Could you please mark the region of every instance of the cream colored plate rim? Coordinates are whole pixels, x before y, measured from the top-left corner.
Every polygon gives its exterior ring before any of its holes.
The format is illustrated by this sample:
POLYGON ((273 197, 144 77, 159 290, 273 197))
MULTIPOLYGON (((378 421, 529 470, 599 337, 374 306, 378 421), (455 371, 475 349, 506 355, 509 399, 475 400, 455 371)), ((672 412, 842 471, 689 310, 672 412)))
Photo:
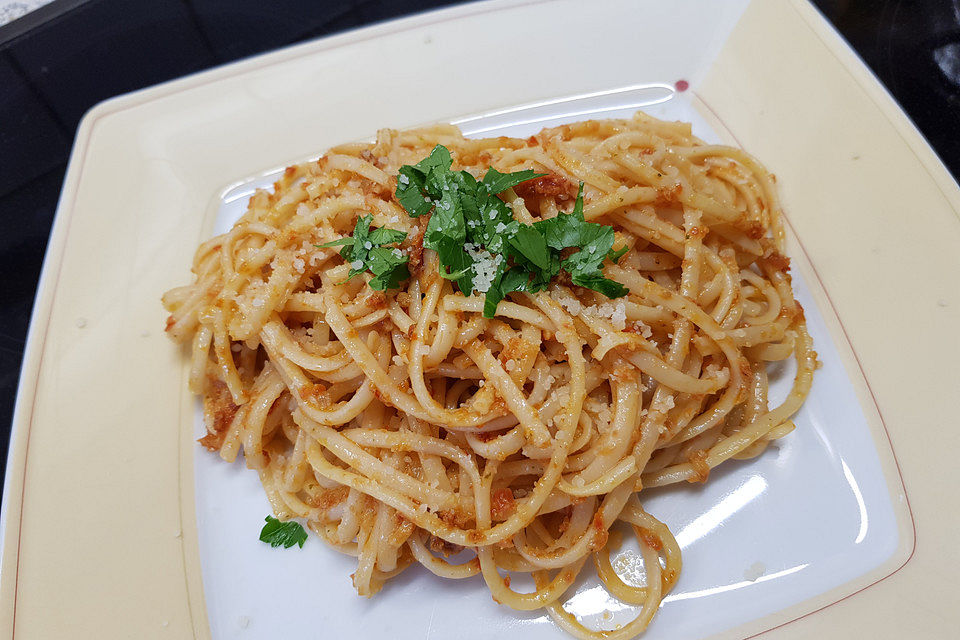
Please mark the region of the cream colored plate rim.
MULTIPOLYGON (((779 171, 793 230, 849 347, 849 367, 862 373, 861 401, 873 409, 878 439, 888 439, 896 456, 887 461, 893 490, 902 476, 910 524, 897 564, 812 601, 722 636, 742 638, 779 623, 763 637, 840 637, 853 628, 885 638, 908 633, 933 637, 953 631, 959 614, 950 601, 958 562, 952 546, 960 512, 956 492, 941 489, 958 440, 955 421, 943 417, 944 400, 955 395, 954 364, 960 356, 960 344, 945 338, 957 326, 960 301, 957 288, 960 190, 914 127, 846 45, 805 2, 775 3, 753 1, 696 92, 704 107, 733 138, 779 171), (805 153, 810 130, 795 130, 812 113, 816 119, 814 164, 805 153), (905 594, 923 594, 923 601, 904 608, 905 594), (879 291, 896 292, 895 304, 887 304, 879 291), (862 161, 854 171, 839 160, 862 161), (915 545, 913 526, 924 523, 915 545)), ((97 420, 108 422, 124 383, 136 386, 135 376, 117 375, 98 398, 82 375, 111 335, 134 368, 139 358, 179 366, 179 353, 162 357, 159 336, 140 335, 163 315, 148 304, 122 310, 119 316, 139 323, 136 337, 100 329, 78 341, 83 314, 118 302, 107 287, 90 286, 96 279, 133 283, 103 271, 119 256, 107 245, 101 255, 89 250, 107 239, 131 242, 118 251, 136 267, 144 262, 138 252, 153 250, 164 262, 190 253, 156 246, 178 236, 191 248, 202 226, 160 225, 161 234, 141 238, 119 203, 94 208, 91 203, 130 192, 109 193, 93 178, 112 172, 112 179, 132 186, 140 176, 128 160, 125 138, 181 99, 202 110, 215 100, 207 88, 289 66, 306 57, 329 58, 348 45, 450 24, 463 28, 509 11, 548 11, 544 2, 496 2, 473 4, 380 25, 296 47, 108 101, 87 114, 79 131, 44 266, 24 361, 4 491, 0 626, 12 636, 62 633, 66 613, 76 635, 122 636, 134 629, 143 636, 208 636, 197 562, 190 447, 177 440, 137 442, 135 434, 99 434, 97 420), (130 512, 105 511, 98 498, 124 489, 90 483, 111 477, 111 464, 124 473, 134 458, 159 474, 128 491, 146 490, 152 502, 132 498, 130 512), (142 545, 140 553, 100 543, 114 534, 90 535, 87 524, 118 525, 142 545), (42 595, 54 602, 63 594, 64 616, 45 610, 42 595), (84 589, 94 567, 113 580, 96 579, 96 588, 84 589), (57 528, 59 520, 78 525, 74 530, 57 528), (71 420, 92 430, 69 429, 71 420)), ((282 139, 265 146, 259 168, 308 154, 308 150, 282 139)), ((150 163, 166 163, 162 140, 150 140, 150 163)), ((138 281, 146 288, 170 278, 145 270, 138 281)), ((213 171, 203 177, 210 189, 224 184, 213 171)), ((158 374, 156 395, 171 384, 158 374)), ((183 405, 172 410, 181 419, 189 413, 183 405)), ((140 408, 148 424, 152 407, 140 408)), ((193 151, 202 156, 202 134, 193 151)), ((453 104, 448 114, 467 113, 453 104)))

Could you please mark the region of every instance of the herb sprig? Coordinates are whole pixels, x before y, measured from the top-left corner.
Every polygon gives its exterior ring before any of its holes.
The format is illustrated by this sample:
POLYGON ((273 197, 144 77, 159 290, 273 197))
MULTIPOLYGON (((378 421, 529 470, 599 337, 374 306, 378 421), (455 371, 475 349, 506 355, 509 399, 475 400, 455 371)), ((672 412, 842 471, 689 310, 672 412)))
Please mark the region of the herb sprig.
POLYGON ((273 516, 268 516, 264 519, 266 523, 262 529, 260 534, 259 539, 275 548, 281 546, 288 548, 298 544, 301 549, 308 536, 302 525, 295 521, 282 522, 273 516))
MULTIPOLYGON (((579 188, 573 211, 528 225, 515 220, 509 205, 497 196, 524 182, 544 175, 530 169, 505 174, 491 167, 480 181, 467 171, 452 171, 452 156, 444 145, 436 145, 428 156, 415 165, 404 165, 399 170, 396 198, 411 217, 430 215, 424 235, 423 246, 438 253, 441 276, 455 282, 460 291, 468 295, 476 292, 485 294, 484 317, 494 317, 499 302, 512 292, 540 292, 562 271, 567 272, 573 284, 594 290, 610 298, 625 296, 628 291, 623 285, 604 276, 601 268, 606 259, 616 262, 627 249, 614 250, 615 235, 612 227, 585 221, 582 182, 579 188)), ((343 246, 340 253, 351 265, 348 279, 368 270, 374 275, 369 284, 373 289, 382 290, 398 287, 409 276, 408 257, 397 249, 384 246, 404 241, 407 233, 387 228, 371 229, 372 216, 366 215, 357 220, 353 235, 317 247, 343 246)))
POLYGON ((355 226, 353 236, 343 238, 317 246, 319 248, 342 246, 340 254, 350 265, 348 280, 368 270, 375 275, 369 282, 371 289, 382 290, 396 287, 410 276, 407 264, 410 259, 397 248, 387 248, 386 245, 402 242, 408 235, 404 232, 384 227, 371 229, 372 215, 367 215, 359 218, 355 226))
POLYGON ((583 214, 583 186, 581 182, 573 212, 527 225, 514 220, 509 206, 497 196, 504 191, 543 174, 528 170, 505 174, 491 167, 479 182, 468 171, 451 171, 452 159, 448 149, 438 144, 427 158, 415 165, 406 165, 400 168, 396 196, 410 216, 417 217, 432 212, 424 238, 424 246, 437 252, 442 276, 455 281, 462 292, 469 294, 475 291, 485 294, 484 317, 494 317, 498 303, 512 292, 534 292, 542 290, 563 270, 569 273, 574 284, 597 291, 611 298, 624 296, 628 292, 624 286, 603 276, 601 267, 605 258, 616 262, 626 249, 612 250, 615 239, 613 227, 585 221, 583 214))

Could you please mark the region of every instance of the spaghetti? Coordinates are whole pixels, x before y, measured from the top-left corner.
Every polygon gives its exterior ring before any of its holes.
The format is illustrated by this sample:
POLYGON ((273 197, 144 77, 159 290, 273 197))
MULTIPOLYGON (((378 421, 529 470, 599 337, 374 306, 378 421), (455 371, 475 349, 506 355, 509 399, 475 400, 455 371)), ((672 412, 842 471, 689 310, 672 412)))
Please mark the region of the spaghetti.
POLYGON ((631 120, 588 121, 544 130, 530 139, 465 139, 453 125, 378 133, 375 144, 343 144, 314 162, 289 167, 270 192, 258 191, 233 229, 200 245, 193 262, 194 283, 165 293, 169 336, 192 345, 190 388, 202 396, 208 434, 199 442, 230 462, 242 451, 248 467, 256 470, 278 518, 300 518, 329 545, 358 559, 353 584, 361 595, 370 596, 415 561, 446 579, 481 575, 496 601, 519 610, 545 609, 558 625, 578 638, 633 638, 645 629, 682 569, 679 547, 667 527, 643 510, 639 496, 643 488, 707 480, 710 470, 726 460, 754 457, 794 428, 791 418, 808 394, 816 359, 782 252, 784 233, 773 177, 743 150, 701 143, 684 123, 662 122, 638 112, 631 120), (437 144, 449 148, 455 166, 481 178, 492 166, 502 172, 532 169, 541 175, 500 194, 520 223, 551 219, 573 207, 579 182, 585 185, 584 219, 612 226, 624 257, 604 267, 604 275, 628 288, 627 296, 611 299, 559 277, 538 293, 515 293, 498 304, 494 318, 483 317, 483 297, 462 293, 438 273, 437 254, 422 247, 427 216, 411 218, 395 197, 399 167, 423 160, 437 144), (371 215, 375 226, 407 232, 398 249, 408 260, 410 276, 396 289, 372 289, 370 272, 348 280, 349 265, 335 248, 317 247, 348 235, 362 215, 371 215), (564 596, 589 560, 611 595, 640 608, 635 620, 616 629, 591 630, 564 609, 564 596), (611 529, 618 522, 633 530, 640 548, 647 583, 638 587, 618 575, 610 562, 611 529), (798 364, 792 390, 780 406, 769 408, 766 363, 794 356, 798 364), (510 588, 510 576, 531 576, 533 591, 510 588))

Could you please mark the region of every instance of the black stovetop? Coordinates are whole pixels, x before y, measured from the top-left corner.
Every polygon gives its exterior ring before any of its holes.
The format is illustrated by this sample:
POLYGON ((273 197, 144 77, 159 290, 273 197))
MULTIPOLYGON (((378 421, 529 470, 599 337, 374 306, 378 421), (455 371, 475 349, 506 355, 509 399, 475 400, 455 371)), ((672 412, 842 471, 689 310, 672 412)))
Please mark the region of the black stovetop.
MULTIPOLYGON (((447 0, 275 0, 58 0, 0 28, 0 268, 5 275, 0 288, 0 441, 8 439, 25 337, 47 239, 76 127, 84 111, 103 99, 217 65, 300 41, 430 8, 458 3, 447 0)), ((960 0, 814 0, 821 11, 846 38, 905 109, 956 177, 960 176, 960 0)))

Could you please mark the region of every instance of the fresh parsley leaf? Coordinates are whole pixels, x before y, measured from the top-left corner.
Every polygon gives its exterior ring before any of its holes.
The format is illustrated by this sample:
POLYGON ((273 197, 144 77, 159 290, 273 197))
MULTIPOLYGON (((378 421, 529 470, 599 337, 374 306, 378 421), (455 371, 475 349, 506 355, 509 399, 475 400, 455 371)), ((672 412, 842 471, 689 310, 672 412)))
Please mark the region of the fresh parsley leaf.
POLYGON ((367 267, 375 276, 368 282, 371 289, 380 290, 398 288, 401 282, 409 278, 410 274, 407 265, 408 257, 395 248, 391 249, 380 247, 375 247, 368 254, 367 267))
POLYGON ((626 295, 630 292, 626 287, 618 282, 607 278, 598 270, 594 272, 580 272, 572 274, 572 280, 574 284, 596 291, 610 298, 618 298, 626 295))
POLYGON ((628 248, 627 246, 624 246, 617 250, 610 249, 606 257, 614 263, 617 263, 620 257, 621 257, 627 252, 628 248))
MULTIPOLYGON (((367 253, 369 249, 367 245, 369 239, 370 227, 372 220, 371 214, 358 218, 354 230, 353 237, 354 241, 349 252, 346 247, 341 250, 341 255, 350 262, 351 268, 349 272, 348 279, 352 278, 364 272, 367 253), (355 265, 360 264, 359 268, 355 265)), ((372 249, 372 242, 370 245, 372 249)))
POLYGON ((425 174, 430 174, 435 171, 441 174, 449 170, 452 164, 452 158, 448 149, 445 146, 437 144, 431 152, 431 154, 419 162, 415 167, 425 174))
POLYGON ((531 179, 547 175, 541 174, 529 169, 507 174, 502 173, 490 166, 481 183, 486 187, 488 193, 492 195, 498 194, 531 179))
POLYGON ((281 546, 287 549, 297 544, 301 549, 308 536, 302 525, 295 521, 282 522, 272 516, 265 517, 265 524, 260 533, 259 539, 275 548, 281 546))
POLYGON ((467 229, 456 182, 447 176, 442 176, 436 179, 443 182, 443 190, 427 225, 424 237, 424 247, 436 251, 439 259, 441 275, 446 278, 456 280, 461 290, 472 291, 472 261, 464 249, 467 238, 467 229))
POLYGON ((400 168, 396 193, 398 200, 411 216, 416 217, 429 213, 433 206, 431 202, 427 201, 424 195, 425 183, 425 175, 413 166, 406 165, 400 168))
POLYGON ((433 212, 428 223, 424 238, 424 247, 436 250, 444 241, 448 240, 461 245, 466 239, 466 226, 459 198, 451 190, 443 193, 442 197, 433 212))
POLYGON ((562 213, 553 218, 535 223, 534 226, 542 232, 549 247, 557 251, 573 248, 580 248, 562 261, 561 267, 570 274, 573 283, 599 292, 612 298, 624 296, 628 291, 625 287, 603 276, 601 267, 605 259, 618 260, 626 251, 625 247, 618 251, 612 249, 615 239, 613 227, 596 223, 586 222, 583 215, 583 186, 581 182, 573 211, 569 214, 562 213))
POLYGON ((406 232, 392 229, 386 227, 382 227, 374 230, 370 233, 369 238, 370 242, 374 245, 380 245, 391 244, 401 242, 406 238, 406 232))
POLYGON ((489 318, 494 317, 499 303, 510 293, 529 290, 531 272, 516 266, 505 271, 501 270, 488 291, 486 292, 483 315, 489 318))
POLYGON ((535 266, 542 270, 548 269, 550 265, 550 258, 545 239, 542 233, 533 226, 523 225, 518 228, 508 241, 513 248, 527 260, 535 266))
POLYGON ((436 145, 430 155, 414 166, 406 165, 400 168, 396 195, 398 200, 411 216, 416 217, 429 213, 434 207, 434 200, 441 197, 443 190, 442 182, 450 171, 452 159, 448 150, 441 145, 436 145))
POLYGON ((327 248, 339 246, 352 246, 354 243, 354 237, 345 237, 337 240, 322 244, 313 246, 320 248, 327 248))
POLYGON ((546 220, 535 222, 534 226, 544 234, 547 244, 553 249, 560 251, 566 248, 582 246, 582 235, 583 225, 587 224, 583 216, 583 184, 581 182, 573 211, 569 214, 561 213, 554 217, 546 220))
POLYGON ((331 242, 316 246, 320 248, 342 246, 340 254, 351 266, 347 279, 352 278, 368 270, 375 275, 368 284, 375 290, 395 288, 410 275, 407 265, 409 258, 396 248, 387 248, 383 246, 403 241, 407 236, 406 232, 382 227, 371 230, 372 215, 365 215, 357 220, 352 237, 339 239, 331 242))

